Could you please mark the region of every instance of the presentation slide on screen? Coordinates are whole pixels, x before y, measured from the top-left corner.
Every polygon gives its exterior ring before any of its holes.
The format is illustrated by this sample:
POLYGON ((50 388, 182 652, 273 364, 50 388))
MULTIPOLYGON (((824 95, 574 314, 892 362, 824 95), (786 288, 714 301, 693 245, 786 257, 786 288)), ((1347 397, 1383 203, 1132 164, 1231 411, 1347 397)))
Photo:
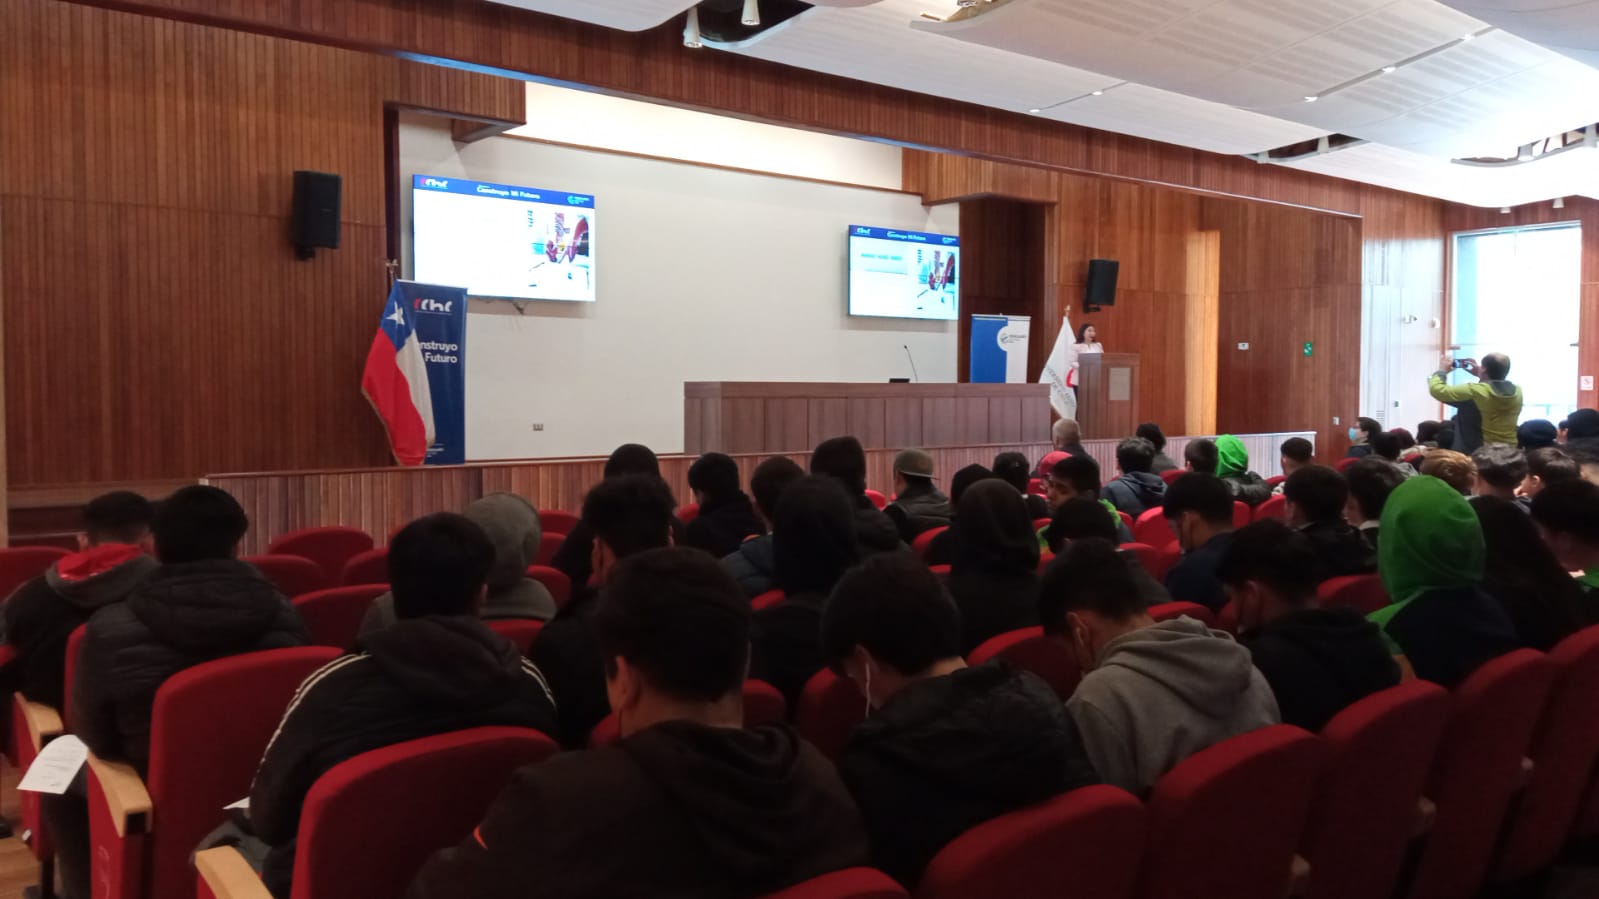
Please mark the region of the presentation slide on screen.
POLYGON ((959 237, 902 230, 851 225, 849 232, 849 310, 852 315, 939 320, 956 320, 958 316, 957 274, 959 249, 959 237))
POLYGON ((594 253, 595 200, 593 196, 437 176, 417 175, 413 177, 413 278, 419 282, 466 287, 471 297, 590 302, 595 300, 594 253))

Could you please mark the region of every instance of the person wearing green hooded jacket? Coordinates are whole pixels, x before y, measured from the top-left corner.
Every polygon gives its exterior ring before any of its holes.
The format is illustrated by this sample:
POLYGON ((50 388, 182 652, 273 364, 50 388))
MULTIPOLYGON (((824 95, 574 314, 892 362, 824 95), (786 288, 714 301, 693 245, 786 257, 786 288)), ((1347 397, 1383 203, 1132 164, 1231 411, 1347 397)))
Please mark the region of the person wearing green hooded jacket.
POLYGON ((1416 676, 1452 689, 1485 662, 1522 646, 1514 627, 1501 605, 1482 589, 1486 560, 1485 543, 1479 520, 1462 494, 1435 477, 1420 476, 1406 481, 1393 491, 1382 513, 1378 571, 1392 603, 1367 617, 1380 628, 1394 654, 1402 657, 1416 676))
POLYGON ((1241 440, 1234 435, 1222 435, 1213 441, 1206 439, 1190 441, 1185 448, 1184 455, 1188 470, 1217 476, 1226 483, 1235 500, 1243 502, 1253 508, 1270 499, 1272 490, 1260 475, 1250 470, 1248 452, 1241 440))

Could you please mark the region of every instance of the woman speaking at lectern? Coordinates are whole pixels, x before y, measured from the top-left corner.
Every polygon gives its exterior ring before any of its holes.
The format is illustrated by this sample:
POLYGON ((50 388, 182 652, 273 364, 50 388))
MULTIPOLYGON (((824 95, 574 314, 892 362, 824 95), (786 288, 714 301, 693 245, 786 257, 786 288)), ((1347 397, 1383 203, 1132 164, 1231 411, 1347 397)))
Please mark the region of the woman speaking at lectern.
MULTIPOLYGON (((1076 343, 1074 347, 1077 357, 1087 354, 1104 354, 1103 346, 1097 339, 1097 332, 1095 326, 1091 323, 1084 323, 1078 330, 1076 343)), ((1068 386, 1072 387, 1075 393, 1078 383, 1078 374, 1079 364, 1074 358, 1068 377, 1068 386)))

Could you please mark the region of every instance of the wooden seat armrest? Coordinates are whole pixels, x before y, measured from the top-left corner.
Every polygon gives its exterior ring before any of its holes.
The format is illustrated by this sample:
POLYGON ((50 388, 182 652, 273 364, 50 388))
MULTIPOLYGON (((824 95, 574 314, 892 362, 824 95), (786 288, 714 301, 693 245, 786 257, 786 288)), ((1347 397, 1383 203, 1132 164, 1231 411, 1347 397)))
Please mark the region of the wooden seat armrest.
POLYGON ((220 847, 199 852, 194 858, 199 877, 205 888, 199 895, 206 895, 205 889, 213 899, 272 899, 260 877, 241 854, 233 847, 220 847))
POLYGON ((25 700, 18 693, 17 701, 28 730, 29 738, 36 754, 50 737, 58 736, 65 730, 59 711, 49 706, 25 700))
POLYGON ((104 795, 118 836, 127 837, 130 821, 142 818, 142 824, 134 830, 148 832, 150 828, 150 818, 153 810, 151 798, 143 781, 133 767, 127 763, 102 760, 91 752, 88 756, 88 764, 104 795))
POLYGON ((1436 820, 1437 810, 1436 804, 1425 796, 1419 798, 1417 806, 1417 816, 1411 839, 1418 839, 1427 835, 1432 830, 1436 820))
POLYGON ((1303 856, 1296 853, 1293 858, 1291 863, 1289 879, 1285 893, 1287 899, 1306 895, 1309 891, 1311 871, 1310 861, 1303 856))

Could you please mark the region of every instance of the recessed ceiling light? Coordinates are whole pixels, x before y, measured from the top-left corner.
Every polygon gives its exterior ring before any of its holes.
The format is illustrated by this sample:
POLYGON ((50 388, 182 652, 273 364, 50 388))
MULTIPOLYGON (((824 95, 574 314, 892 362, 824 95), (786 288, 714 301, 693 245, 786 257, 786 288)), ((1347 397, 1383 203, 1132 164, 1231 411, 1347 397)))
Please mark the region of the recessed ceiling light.
POLYGON ((1511 211, 1510 207, 1506 206, 1500 208, 1500 214, 1509 214, 1511 211))
POLYGON ((1381 71, 1385 74, 1393 73, 1397 70, 1397 66, 1393 65, 1389 65, 1383 67, 1381 71))
POLYGON ((1476 35, 1469 33, 1462 36, 1461 41, 1469 41, 1474 39, 1476 35))
POLYGON ((1039 108, 1032 108, 1028 110, 1030 114, 1038 115, 1043 111, 1039 108))
POLYGON ((1320 97, 1313 95, 1304 96, 1304 101, 1308 103, 1312 103, 1317 101, 1320 97))
POLYGON ((1096 90, 1092 92, 1092 96, 1101 96, 1105 93, 1104 90, 1096 90))

